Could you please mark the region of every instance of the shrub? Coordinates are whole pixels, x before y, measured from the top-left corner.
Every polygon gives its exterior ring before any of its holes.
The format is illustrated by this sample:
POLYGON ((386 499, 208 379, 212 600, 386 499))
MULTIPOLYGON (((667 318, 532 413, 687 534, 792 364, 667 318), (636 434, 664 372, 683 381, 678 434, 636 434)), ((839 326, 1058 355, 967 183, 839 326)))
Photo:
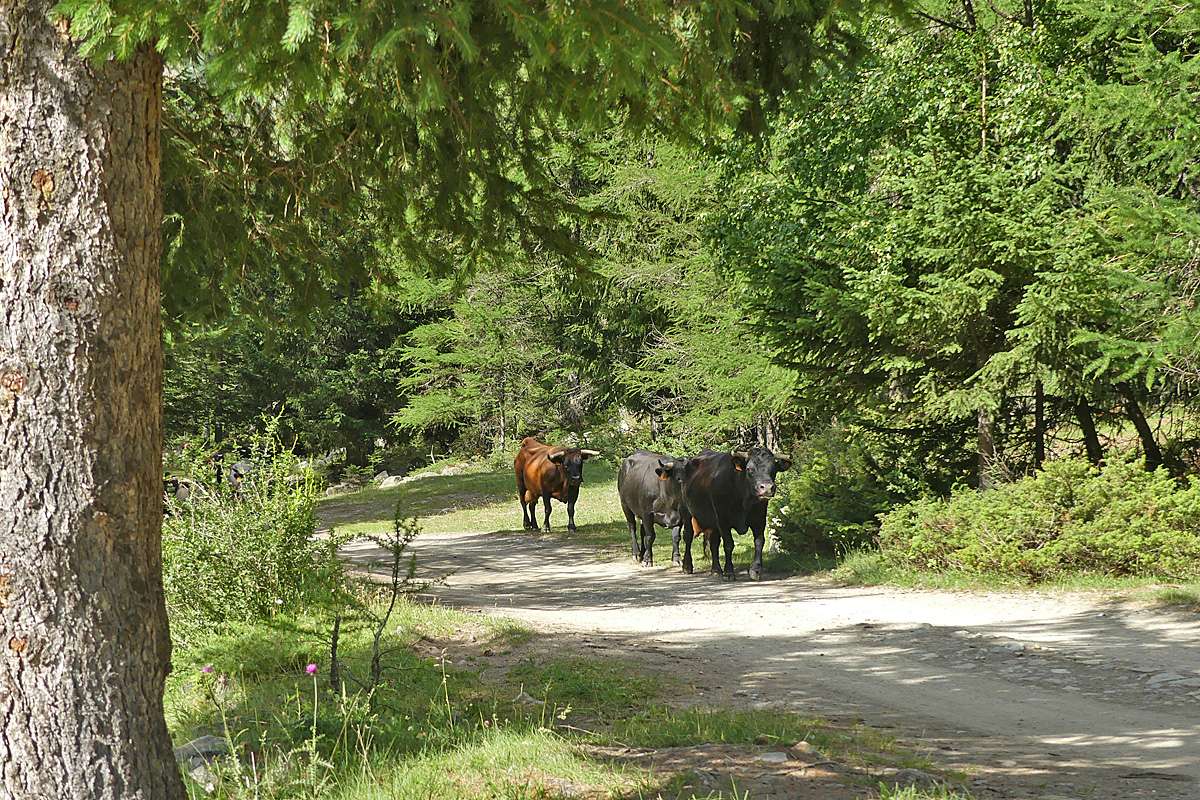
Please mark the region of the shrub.
POLYGON ((183 501, 170 501, 163 531, 163 567, 167 604, 175 637, 188 637, 226 622, 264 620, 282 612, 292 612, 324 598, 334 577, 325 566, 329 548, 313 538, 318 484, 311 471, 298 471, 294 456, 274 446, 263 446, 254 458, 255 469, 234 494, 227 483, 183 501))
POLYGON ((860 444, 850 441, 842 429, 830 428, 807 442, 797 453, 792 469, 778 475, 778 495, 771 505, 769 525, 786 551, 795 554, 818 552, 839 553, 873 542, 879 525, 877 515, 890 505, 890 495, 871 469, 866 452, 860 444))
POLYGON ((1120 576, 1190 577, 1200 574, 1200 480, 1193 478, 1181 486, 1162 469, 1147 473, 1138 462, 1115 461, 1098 470, 1079 458, 1050 461, 1040 473, 982 493, 963 489, 944 500, 922 500, 901 507, 884 516, 879 541, 889 562, 926 569, 1001 574, 1044 581, 1076 571, 1120 576))

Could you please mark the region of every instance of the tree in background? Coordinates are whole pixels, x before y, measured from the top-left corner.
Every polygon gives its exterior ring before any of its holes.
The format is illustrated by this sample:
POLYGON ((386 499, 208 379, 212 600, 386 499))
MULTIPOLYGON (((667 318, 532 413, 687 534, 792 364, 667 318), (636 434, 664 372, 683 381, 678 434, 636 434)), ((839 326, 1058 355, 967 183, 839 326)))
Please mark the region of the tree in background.
MULTIPOLYGON (((796 369, 818 416, 918 440, 957 438, 973 432, 978 484, 1040 465, 1052 434, 1099 460, 1103 454, 1096 423, 1121 418, 1135 430, 1151 468, 1165 459, 1145 406, 1185 397, 1171 387, 1152 397, 1155 374, 1180 351, 1164 352, 1160 321, 1186 326, 1176 280, 1164 258, 1182 266, 1194 244, 1185 221, 1197 208, 1185 191, 1190 164, 1176 138, 1190 123, 1149 127, 1166 101, 1160 73, 1190 46, 1161 3, 1147 5, 1148 18, 1112 8, 1050 3, 977 6, 957 1, 922 7, 923 29, 915 31, 881 20, 869 38, 874 53, 859 71, 827 82, 781 109, 766 163, 733 170, 715 237, 725 263, 746 275, 759 325, 786 365, 796 369), (1115 94, 1126 107, 1116 136, 1098 120, 1115 94), (1180 215, 1153 214, 1164 205, 1180 215)), ((1171 77, 1178 88, 1195 68, 1186 60, 1171 77)), ((1177 105, 1177 118, 1195 113, 1177 105)))

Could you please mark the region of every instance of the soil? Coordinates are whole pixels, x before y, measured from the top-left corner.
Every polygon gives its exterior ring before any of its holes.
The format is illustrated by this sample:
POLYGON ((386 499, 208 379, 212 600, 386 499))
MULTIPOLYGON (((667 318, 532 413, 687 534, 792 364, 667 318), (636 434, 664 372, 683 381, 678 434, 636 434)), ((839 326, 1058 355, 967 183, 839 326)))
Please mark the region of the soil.
MULTIPOLYGON (((1200 615, 1115 602, 1087 594, 964 593, 839 586, 806 576, 727 581, 705 574, 685 575, 669 563, 644 569, 630 560, 597 559, 588 547, 530 534, 425 534, 412 545, 422 577, 441 579, 429 594, 452 605, 521 620, 542 635, 527 647, 633 659, 688 686, 678 702, 781 710, 828 718, 840 726, 861 723, 881 729, 942 768, 966 774, 966 786, 975 797, 1099 800, 1198 800, 1200 783, 1200 615)), ((765 748, 726 748, 725 760, 750 764, 740 774, 760 783, 751 797, 842 797, 829 788, 839 769, 805 769, 793 759, 773 765, 756 760, 765 748)), ((705 792, 739 772, 731 766, 696 773, 705 792)), ((351 545, 346 555, 354 560, 374 557, 369 543, 351 545)), ((680 769, 680 756, 659 753, 641 755, 680 769)))

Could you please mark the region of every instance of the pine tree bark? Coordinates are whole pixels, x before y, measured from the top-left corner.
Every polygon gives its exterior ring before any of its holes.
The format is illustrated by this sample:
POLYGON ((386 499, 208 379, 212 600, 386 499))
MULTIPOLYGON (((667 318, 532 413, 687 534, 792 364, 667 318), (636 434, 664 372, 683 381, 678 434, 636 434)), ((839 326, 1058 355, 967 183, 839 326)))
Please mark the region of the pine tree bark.
POLYGON ((1103 459, 1103 449, 1099 439, 1092 409, 1086 399, 1082 399, 1077 402, 1075 411, 1082 433, 1088 459, 1093 465, 1100 466, 1103 459))
POLYGON ((148 50, 121 64, 90 65, 77 55, 64 22, 51 22, 47 0, 31 0, 0 8, 0 516, 0 796, 29 800, 179 798, 185 796, 165 724, 161 697, 171 655, 161 577, 161 359, 159 286, 161 203, 159 152, 161 61, 148 50))
POLYGON ((1163 453, 1156 440, 1153 432, 1141 409, 1133 389, 1127 384, 1119 384, 1118 390, 1121 395, 1126 414, 1135 427, 1143 447, 1146 468, 1151 471, 1164 464, 1163 453))
POLYGON ((1046 432, 1044 408, 1045 402, 1044 387, 1040 379, 1035 382, 1034 415, 1034 459, 1036 468, 1040 470, 1045 460, 1045 437, 1046 432))
POLYGON ((980 408, 977 413, 977 429, 978 489, 983 490, 991 488, 994 482, 993 468, 996 458, 994 422, 991 412, 980 408))

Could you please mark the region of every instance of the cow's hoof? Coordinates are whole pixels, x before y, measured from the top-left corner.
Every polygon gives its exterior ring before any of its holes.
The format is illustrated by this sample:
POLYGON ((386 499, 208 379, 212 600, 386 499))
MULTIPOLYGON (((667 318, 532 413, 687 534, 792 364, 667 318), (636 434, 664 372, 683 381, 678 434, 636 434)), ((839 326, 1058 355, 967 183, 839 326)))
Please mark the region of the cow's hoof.
POLYGON ((640 563, 644 567, 653 567, 653 561, 649 559, 642 559, 640 563))
POLYGON ((682 564, 682 569, 683 573, 689 575, 693 574, 694 569, 692 564, 686 562, 682 564))
POLYGON ((727 581, 732 581, 736 580, 736 574, 732 571, 722 573, 723 579, 727 581))
POLYGON ((677 556, 673 556, 671 561, 672 565, 676 565, 677 566, 681 564, 681 562, 680 558, 676 555, 677 556))
POLYGON ((754 581, 760 581, 762 578, 762 573, 761 569, 751 569, 748 574, 750 579, 754 581))
POLYGON ((568 534, 574 534, 577 532, 577 528, 574 526, 568 526, 566 530, 568 534))

